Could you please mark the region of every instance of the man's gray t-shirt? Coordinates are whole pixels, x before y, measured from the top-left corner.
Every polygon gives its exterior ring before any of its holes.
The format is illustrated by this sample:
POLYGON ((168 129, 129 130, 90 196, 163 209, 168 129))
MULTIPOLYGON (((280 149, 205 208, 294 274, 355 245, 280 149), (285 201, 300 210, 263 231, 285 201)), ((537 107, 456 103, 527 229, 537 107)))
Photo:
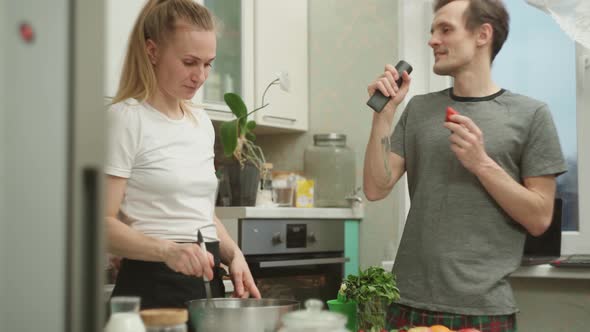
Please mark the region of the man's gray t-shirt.
POLYGON ((507 276, 520 266, 526 234, 524 228, 511 219, 487 192, 475 175, 464 168, 450 148, 449 131, 443 127, 447 105, 471 119, 481 129, 487 154, 520 184, 527 177, 560 174, 567 170, 555 127, 547 105, 533 99, 504 90, 491 96, 480 98, 464 98, 452 96, 451 89, 414 97, 409 102, 392 135, 391 150, 405 159, 411 206, 393 268, 401 295, 399 303, 422 309, 469 315, 493 315, 510 314, 518 311, 507 276))

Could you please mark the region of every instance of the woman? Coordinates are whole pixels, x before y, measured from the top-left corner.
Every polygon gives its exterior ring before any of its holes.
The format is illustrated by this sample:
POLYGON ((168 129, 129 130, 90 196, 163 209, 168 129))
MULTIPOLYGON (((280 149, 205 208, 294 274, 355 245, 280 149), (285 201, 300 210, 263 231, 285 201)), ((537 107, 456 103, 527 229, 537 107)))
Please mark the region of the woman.
POLYGON ((217 183, 213 162, 214 129, 205 111, 191 107, 189 101, 206 80, 216 53, 216 39, 213 18, 206 8, 190 0, 149 0, 137 19, 131 34, 118 91, 108 112, 110 121, 109 148, 106 169, 106 219, 110 253, 123 257, 112 296, 129 295, 141 296, 142 308, 185 306, 185 301, 205 297, 202 275, 211 280, 213 296, 223 296, 224 290, 219 267, 220 261, 228 265, 234 286, 234 296, 259 298, 260 294, 255 284, 243 255, 213 212, 217 183), (209 254, 204 253, 196 243, 199 230, 204 237, 209 254))

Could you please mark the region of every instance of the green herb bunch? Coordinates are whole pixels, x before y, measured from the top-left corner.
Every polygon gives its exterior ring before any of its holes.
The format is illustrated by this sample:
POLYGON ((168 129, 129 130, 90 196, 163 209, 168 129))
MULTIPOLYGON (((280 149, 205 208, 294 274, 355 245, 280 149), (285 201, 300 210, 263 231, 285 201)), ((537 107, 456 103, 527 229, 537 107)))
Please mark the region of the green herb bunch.
POLYGON ((347 300, 351 300, 361 304, 372 301, 377 297, 383 299, 388 305, 399 299, 399 291, 397 287, 394 274, 386 271, 382 268, 377 266, 368 267, 365 271, 359 270, 359 276, 349 275, 343 280, 339 293, 344 296, 347 300))
POLYGON ((353 301, 357 303, 358 311, 358 320, 359 328, 365 329, 370 328, 383 328, 385 325, 385 310, 390 304, 399 299, 399 289, 397 288, 394 274, 386 271, 382 268, 377 266, 372 266, 363 271, 359 269, 359 276, 349 275, 343 280, 338 296, 341 299, 353 301))

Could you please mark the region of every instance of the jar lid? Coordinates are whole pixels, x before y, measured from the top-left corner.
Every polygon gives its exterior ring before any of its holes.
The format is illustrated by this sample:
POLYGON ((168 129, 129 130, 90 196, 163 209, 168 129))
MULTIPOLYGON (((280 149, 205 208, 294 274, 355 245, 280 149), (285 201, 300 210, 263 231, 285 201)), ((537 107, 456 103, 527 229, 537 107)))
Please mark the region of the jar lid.
POLYGON ((313 136, 314 140, 314 142, 321 141, 346 141, 346 136, 345 134, 331 133, 328 133, 324 134, 317 134, 313 136))
POLYGON ((186 309, 178 308, 160 308, 156 309, 148 309, 140 311, 140 315, 143 321, 145 326, 173 326, 186 323, 188 319, 188 312, 186 309))
POLYGON ((305 301, 306 309, 293 312, 284 315, 282 320, 286 327, 301 328, 324 328, 337 329, 342 328, 345 326, 347 318, 342 314, 334 312, 324 311, 322 310, 323 302, 317 299, 309 299, 305 301))

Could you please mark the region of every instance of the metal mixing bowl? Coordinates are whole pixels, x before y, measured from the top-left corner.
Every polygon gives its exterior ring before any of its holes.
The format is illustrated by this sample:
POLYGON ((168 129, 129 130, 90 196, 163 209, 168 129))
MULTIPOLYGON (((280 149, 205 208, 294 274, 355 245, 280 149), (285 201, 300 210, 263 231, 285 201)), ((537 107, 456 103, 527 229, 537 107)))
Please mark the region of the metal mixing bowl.
POLYGON ((193 300, 187 303, 189 314, 189 325, 198 332, 227 331, 272 332, 276 331, 281 325, 281 316, 288 312, 298 310, 300 306, 299 302, 291 300, 271 299, 260 299, 214 298, 209 300, 205 299, 193 300))
POLYGON ((204 299, 190 301, 187 303, 189 315, 189 325, 198 332, 223 331, 274 332, 281 326, 281 317, 285 314, 291 311, 299 310, 299 302, 290 300, 268 299, 247 299, 225 298, 215 298, 210 300, 204 299))

